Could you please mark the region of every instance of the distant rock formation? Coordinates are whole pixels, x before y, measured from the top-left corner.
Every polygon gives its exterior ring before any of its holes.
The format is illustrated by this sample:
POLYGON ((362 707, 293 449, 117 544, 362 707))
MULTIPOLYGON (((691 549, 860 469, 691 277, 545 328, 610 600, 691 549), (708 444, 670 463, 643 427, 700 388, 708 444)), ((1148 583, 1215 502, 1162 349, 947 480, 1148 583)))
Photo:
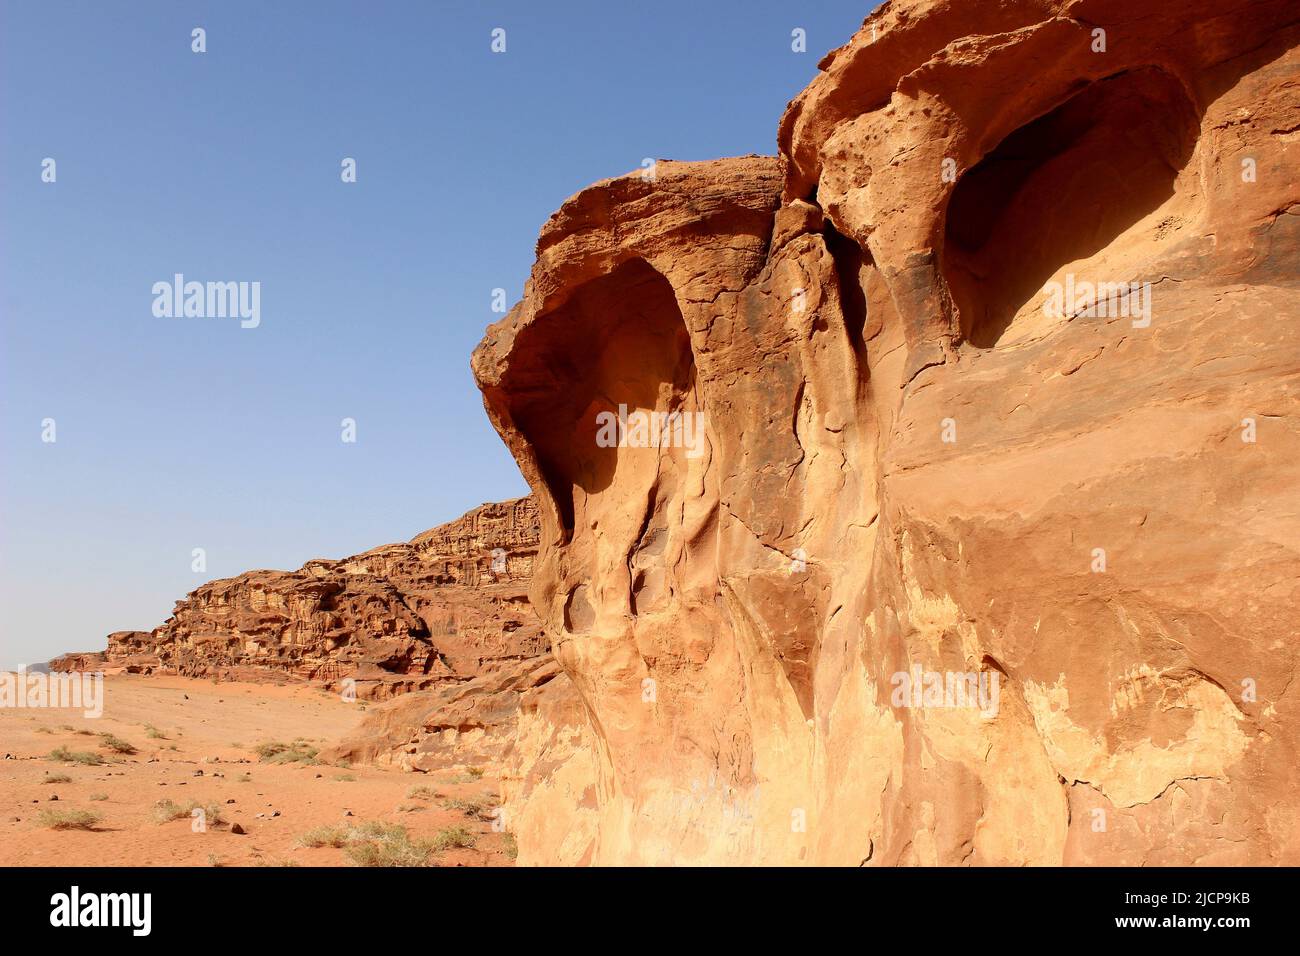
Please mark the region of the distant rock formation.
POLYGON ((791 103, 779 128, 780 157, 659 164, 582 190, 544 225, 523 300, 487 334, 472 360, 487 410, 536 494, 543 528, 530 592, 563 673, 525 692, 504 781, 521 863, 674 864, 1300 864, 1300 708, 1295 621, 1300 573, 1300 306, 1300 7, 1290 0, 890 0, 791 103), (702 446, 682 439, 699 415, 705 423, 702 446))
POLYGON ((50 663, 57 670, 105 669, 241 680, 295 679, 354 689, 358 699, 384 698, 417 689, 469 680, 495 664, 547 656, 548 648, 525 596, 538 541, 538 516, 532 497, 485 505, 403 543, 384 546, 341 560, 313 560, 294 572, 258 570, 205 584, 177 603, 172 618, 151 632, 127 631, 110 634, 105 653, 65 655, 50 663))

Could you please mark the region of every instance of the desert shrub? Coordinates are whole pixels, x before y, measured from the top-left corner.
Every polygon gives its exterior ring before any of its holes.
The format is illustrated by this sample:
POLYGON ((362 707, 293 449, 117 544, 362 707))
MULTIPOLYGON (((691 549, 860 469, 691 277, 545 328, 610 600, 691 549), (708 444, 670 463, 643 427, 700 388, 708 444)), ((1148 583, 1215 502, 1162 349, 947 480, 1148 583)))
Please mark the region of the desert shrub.
POLYGON ((357 778, 352 774, 345 773, 343 774, 336 775, 333 779, 338 782, 354 782, 357 778))
POLYGON ((517 860, 518 854, 518 845, 516 835, 510 832, 503 833, 503 846, 506 856, 512 861, 517 860))
POLYGON ((108 795, 103 793, 93 793, 87 798, 91 801, 108 801, 108 795))
POLYGON ((102 819, 100 815, 90 811, 71 809, 44 809, 39 815, 38 822, 40 826, 57 830, 67 830, 71 829, 90 830, 102 819))
POLYGON ((328 846, 343 849, 350 861, 359 866, 372 867, 411 867, 427 865, 428 859, 434 848, 429 841, 413 840, 404 826, 381 821, 368 821, 351 827, 333 826, 318 827, 301 835, 298 840, 300 845, 310 847, 328 846))
POLYGON ((406 834, 406 828, 399 824, 375 820, 360 823, 350 829, 350 840, 394 839, 406 834))
POLYGON ((452 848, 471 847, 475 844, 475 835, 462 826, 445 827, 437 833, 433 839, 432 844, 434 851, 441 851, 452 848))
POLYGON ((428 786, 415 786, 408 790, 406 795, 408 799, 428 800, 432 800, 441 796, 441 794, 428 786))
POLYGON ((153 815, 156 822, 160 824, 183 818, 190 818, 195 809, 202 809, 206 826, 214 826, 224 822, 221 813, 221 808, 215 804, 204 804, 198 801, 191 801, 186 804, 179 804, 169 799, 164 799, 154 804, 153 815))
POLYGON ((111 750, 116 753, 123 754, 133 754, 137 752, 137 748, 133 745, 121 739, 110 733, 100 733, 101 741, 101 747, 111 750))
POLYGON ((344 827, 320 826, 308 831, 300 836, 297 842, 302 846, 312 848, 327 846, 339 848, 345 846, 348 840, 349 829, 344 827))
POLYGON ((144 724, 145 734, 149 739, 162 740, 168 739, 164 733, 152 724, 144 724))
POLYGON ((265 742, 257 745, 254 750, 261 762, 279 764, 298 762, 315 765, 318 748, 312 747, 303 740, 299 739, 289 744, 281 742, 265 742))
POLYGON ((53 774, 47 773, 42 782, 46 784, 72 783, 72 778, 65 774, 53 774))
MULTIPOLYGON (((378 835, 372 838, 358 838, 349 842, 343 851, 355 865, 366 867, 417 867, 427 865, 433 846, 428 841, 412 840, 405 828, 397 825, 383 825, 378 835)), ((364 828, 358 828, 358 833, 364 828)))
POLYGON ((448 809, 461 811, 468 817, 480 817, 491 808, 479 801, 454 798, 443 800, 443 806, 448 809))
POLYGON ((54 761, 67 762, 94 766, 101 765, 105 762, 103 757, 93 752, 77 751, 71 751, 66 747, 61 746, 51 751, 47 758, 54 761))

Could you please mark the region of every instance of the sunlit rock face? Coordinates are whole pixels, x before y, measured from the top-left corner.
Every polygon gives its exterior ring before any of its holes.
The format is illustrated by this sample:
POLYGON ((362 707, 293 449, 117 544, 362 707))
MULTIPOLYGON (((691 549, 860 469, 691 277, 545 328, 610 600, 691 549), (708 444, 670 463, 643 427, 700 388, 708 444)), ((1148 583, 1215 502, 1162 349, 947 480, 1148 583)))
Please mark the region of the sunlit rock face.
POLYGON ((673 163, 596 184, 567 201, 543 229, 524 300, 484 338, 472 361, 488 412, 535 492, 543 524, 530 595, 564 674, 525 694, 504 785, 522 863, 1135 864, 1300 863, 1295 614, 1300 603, 1297 266, 1300 147, 1300 11, 1287 2, 910 2, 882 6, 789 107, 779 129, 780 157, 673 163))

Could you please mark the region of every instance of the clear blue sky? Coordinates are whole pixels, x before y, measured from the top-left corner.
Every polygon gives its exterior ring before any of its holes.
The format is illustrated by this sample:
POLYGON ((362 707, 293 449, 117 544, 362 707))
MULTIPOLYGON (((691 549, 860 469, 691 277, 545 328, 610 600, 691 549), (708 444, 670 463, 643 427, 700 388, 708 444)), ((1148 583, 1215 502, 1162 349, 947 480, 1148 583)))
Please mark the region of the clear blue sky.
POLYGON ((774 150, 777 124, 785 103, 809 81, 822 54, 846 41, 874 5, 870 2, 767 0, 356 2, 0 2, 0 610, 0 667, 11 668, 70 650, 100 649, 109 630, 153 628, 169 615, 174 601, 205 581, 254 568, 295 568, 312 557, 338 557, 413 535, 482 502, 523 494, 527 487, 486 419, 468 368, 468 355, 490 321, 492 288, 519 299, 541 223, 565 198, 592 181, 632 170, 646 157, 691 160, 774 150), (155 318, 151 286, 178 272, 190 279, 261 282, 261 326, 242 330, 235 319, 155 318), (340 182, 342 158, 357 159, 358 182, 340 182), (791 29, 807 30, 808 53, 791 52, 791 29), (207 53, 191 53, 191 29, 207 31, 207 53), (506 54, 489 51, 494 27, 506 29, 506 54), (345 416, 357 421, 356 444, 339 439, 345 416), (190 570, 195 547, 207 551, 207 573, 190 570), (40 181, 44 158, 56 160, 57 182, 40 181), (56 442, 41 441, 45 418, 56 420, 56 442))

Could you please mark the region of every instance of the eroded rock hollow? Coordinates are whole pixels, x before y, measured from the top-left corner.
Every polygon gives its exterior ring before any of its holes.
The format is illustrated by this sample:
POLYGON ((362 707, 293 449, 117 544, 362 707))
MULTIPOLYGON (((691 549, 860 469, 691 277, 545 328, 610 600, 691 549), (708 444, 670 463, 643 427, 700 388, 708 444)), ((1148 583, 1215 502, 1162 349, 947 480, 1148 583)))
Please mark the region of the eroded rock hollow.
POLYGON ((525 694, 506 780, 506 809, 524 863, 933 864, 1300 863, 1295 616, 1300 592, 1297 251, 1300 72, 1296 5, 1282 0, 905 2, 885 3, 789 106, 779 128, 780 157, 676 163, 598 183, 568 200, 543 228, 523 300, 489 332, 472 359, 488 412, 535 493, 543 525, 530 593, 563 673, 525 694), (613 415, 617 442, 600 440, 613 415))

